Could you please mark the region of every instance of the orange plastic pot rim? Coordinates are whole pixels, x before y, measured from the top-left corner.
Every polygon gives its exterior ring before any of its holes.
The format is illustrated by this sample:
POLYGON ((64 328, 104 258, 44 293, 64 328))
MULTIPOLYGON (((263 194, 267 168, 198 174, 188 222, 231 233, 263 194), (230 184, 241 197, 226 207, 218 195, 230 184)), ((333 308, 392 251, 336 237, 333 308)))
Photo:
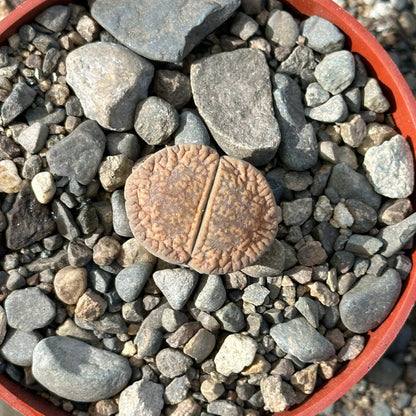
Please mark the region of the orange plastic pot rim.
MULTIPOLYGON (((387 53, 374 37, 352 16, 331 0, 281 0, 290 11, 305 16, 318 15, 331 21, 345 33, 347 41, 346 47, 362 58, 370 74, 378 79, 391 105, 391 112, 399 132, 407 138, 413 149, 416 149, 416 102, 409 87, 398 69, 387 53)), ((363 377, 381 357, 395 338, 406 320, 416 300, 416 252, 412 249, 412 259, 414 266, 408 278, 404 283, 402 294, 390 315, 379 327, 367 334, 367 345, 359 357, 345 365, 337 375, 319 388, 303 403, 287 411, 275 414, 272 416, 313 416, 325 409, 343 395, 363 377)), ((68 416, 68 414, 60 410, 42 398, 18 385, 5 376, 0 375, 0 398, 25 416, 68 416)), ((3 42, 24 24, 32 20, 40 12, 51 5, 69 3, 69 0, 28 0, 18 7, 0 22, 0 43, 3 42)))

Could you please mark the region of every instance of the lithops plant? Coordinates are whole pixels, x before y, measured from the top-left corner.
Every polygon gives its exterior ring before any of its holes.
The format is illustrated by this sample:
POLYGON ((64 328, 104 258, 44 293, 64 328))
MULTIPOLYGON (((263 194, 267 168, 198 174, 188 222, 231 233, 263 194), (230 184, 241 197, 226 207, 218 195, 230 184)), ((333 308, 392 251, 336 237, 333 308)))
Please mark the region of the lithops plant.
POLYGON ((227 156, 220 156, 213 148, 200 145, 187 144, 167 147, 152 155, 139 164, 127 180, 125 189, 126 209, 132 232, 145 248, 157 257, 174 264, 186 264, 200 273, 222 274, 239 270, 255 262, 269 247, 275 238, 278 226, 276 205, 271 189, 262 174, 247 162, 227 156))

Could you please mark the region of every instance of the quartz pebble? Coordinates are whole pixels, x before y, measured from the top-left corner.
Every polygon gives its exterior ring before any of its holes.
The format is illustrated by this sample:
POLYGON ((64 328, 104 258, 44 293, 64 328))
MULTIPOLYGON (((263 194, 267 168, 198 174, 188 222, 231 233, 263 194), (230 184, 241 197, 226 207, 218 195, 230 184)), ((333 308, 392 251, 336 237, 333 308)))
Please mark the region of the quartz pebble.
POLYGON ((87 272, 85 268, 74 267, 72 266, 67 266, 58 271, 55 276, 53 282, 56 295, 63 303, 70 305, 75 305, 81 296, 83 295, 87 288, 87 272))
POLYGON ((46 204, 50 202, 53 198, 56 192, 56 188, 54 180, 52 175, 48 172, 40 172, 34 176, 31 182, 32 187, 34 195, 38 201, 42 204, 46 204))
POLYGON ((14 162, 10 160, 0 160, 0 192, 3 192, 9 194, 17 193, 19 190, 22 183, 22 179, 20 177, 16 166, 14 162))

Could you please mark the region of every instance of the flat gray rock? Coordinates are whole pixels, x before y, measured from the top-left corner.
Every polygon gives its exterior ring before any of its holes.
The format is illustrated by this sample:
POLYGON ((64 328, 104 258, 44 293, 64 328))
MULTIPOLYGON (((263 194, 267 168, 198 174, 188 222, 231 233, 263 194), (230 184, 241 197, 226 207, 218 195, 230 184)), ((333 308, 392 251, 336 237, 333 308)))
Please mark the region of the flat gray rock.
POLYGON ((205 145, 209 146, 210 142, 210 138, 209 133, 206 127, 201 118, 197 115, 195 111, 189 110, 183 110, 179 117, 179 126, 174 135, 175 140, 175 144, 184 144, 189 143, 205 145))
POLYGON ((381 201, 381 197, 376 193, 371 185, 368 181, 365 176, 355 171, 346 165, 341 163, 334 166, 327 186, 334 188, 338 193, 340 197, 347 199, 357 199, 369 205, 376 210, 380 207, 381 201))
POLYGON ((95 20, 120 42, 138 54, 147 58, 158 61, 175 62, 182 61, 189 52, 209 34, 228 19, 240 4, 240 0, 201 0, 197 2, 185 0, 172 0, 168 2, 164 0, 125 0, 121 2, 115 2, 111 0, 96 0, 91 9, 91 13, 95 20))
POLYGON ((280 135, 279 126, 274 114, 271 91, 270 72, 264 55, 261 51, 249 49, 242 49, 209 56, 198 61, 191 66, 191 84, 195 103, 199 112, 217 143, 224 151, 228 155, 246 160, 255 165, 264 165, 273 158, 280 143, 280 135))
POLYGON ((304 107, 302 101, 303 95, 299 86, 292 78, 284 74, 276 73, 272 80, 273 82, 273 96, 276 109, 276 115, 281 131, 281 142, 278 151, 278 156, 287 168, 298 171, 309 169, 316 164, 318 157, 318 146, 316 136, 312 125, 307 123, 304 113, 304 107))
POLYGON ((305 115, 310 118, 314 120, 319 121, 326 123, 335 123, 342 122, 346 120, 348 116, 348 107, 345 101, 342 96, 339 94, 334 96, 324 103, 318 106, 311 108, 305 108, 305 115))
MULTIPOLYGON (((76 49, 68 54, 66 60, 67 74, 66 78, 68 83, 74 90, 81 103, 86 117, 96 121, 103 127, 111 130, 122 131, 132 129, 134 120, 134 115, 137 104, 146 97, 149 85, 153 77, 154 71, 153 65, 145 59, 137 55, 130 50, 121 45, 103 42, 95 42, 76 49)), ((134 19, 136 27, 139 27, 137 19, 142 13, 137 12, 134 19)), ((112 3, 111 12, 115 12, 118 3, 112 3)), ((124 7, 125 2, 119 4, 124 7)))
POLYGON ((328 359, 335 354, 335 349, 332 343, 318 332, 304 317, 300 317, 291 320, 284 323, 273 326, 270 330, 270 334, 278 346, 285 352, 294 356, 305 363, 324 361, 328 359))
POLYGON ((42 328, 52 322, 56 314, 56 307, 54 302, 37 287, 31 287, 14 291, 7 297, 4 303, 4 308, 7 316, 8 324, 10 327, 24 331, 31 331, 35 329, 42 328))
POLYGON ((378 238, 366 235, 358 234, 352 234, 349 238, 345 247, 346 250, 351 252, 355 254, 356 256, 364 258, 368 258, 372 256, 378 252, 381 248, 383 246, 383 242, 378 238))
POLYGON ((340 314, 342 322, 348 329, 356 333, 364 333, 374 328, 384 321, 392 309, 400 293, 402 284, 400 275, 395 269, 388 269, 382 276, 366 275, 361 277, 357 284, 342 297, 340 304, 340 314))
POLYGON ((41 340, 34 349, 32 371, 36 380, 50 391, 66 399, 81 402, 91 402, 109 398, 123 389, 129 381, 131 374, 131 368, 127 359, 114 353, 93 347, 86 343, 69 337, 54 336, 41 340))
POLYGON ((28 366, 32 365, 32 359, 33 351, 38 342, 43 338, 39 333, 31 331, 27 332, 10 328, 4 341, 0 348, 0 352, 3 358, 4 358, 11 363, 20 366, 28 366))
POLYGON ((391 198, 405 198, 412 194, 414 185, 414 158, 408 142, 399 134, 379 145, 369 148, 365 154, 363 165, 367 172, 367 177, 374 187, 375 191, 384 196, 391 198))
POLYGON ((119 416, 160 416, 164 403, 163 397, 164 391, 163 385, 146 380, 140 380, 127 387, 120 395, 119 402, 119 416))
POLYGON ((135 263, 121 270, 117 275, 115 279, 115 287, 119 296, 126 302, 131 302, 137 299, 150 276, 154 267, 152 263, 141 262, 139 263, 135 263))
POLYGON ((105 135, 97 123, 92 120, 87 120, 79 125, 73 132, 57 143, 45 154, 52 173, 61 176, 65 176, 75 180, 81 184, 86 185, 92 181, 97 171, 104 152, 106 141, 105 135))
POLYGON ((179 268, 174 269, 167 269, 154 272, 153 277, 155 284, 161 291, 166 298, 171 307, 176 310, 179 310, 183 308, 193 291, 197 283, 199 275, 195 271, 179 268))

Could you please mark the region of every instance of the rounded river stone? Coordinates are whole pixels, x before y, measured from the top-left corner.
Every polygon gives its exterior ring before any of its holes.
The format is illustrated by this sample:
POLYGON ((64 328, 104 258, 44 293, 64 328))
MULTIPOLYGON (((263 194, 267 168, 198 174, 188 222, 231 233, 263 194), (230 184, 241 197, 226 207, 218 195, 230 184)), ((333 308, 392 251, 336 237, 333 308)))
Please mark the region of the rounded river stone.
POLYGON ((187 264, 199 273, 214 274, 222 274, 238 270, 255 262, 268 248, 276 236, 278 224, 276 203, 268 183, 259 171, 247 162, 227 156, 220 157, 214 149, 201 145, 186 144, 167 147, 144 160, 133 172, 127 180, 125 189, 126 209, 132 231, 137 240, 151 253, 164 260, 174 264, 187 264))
POLYGON ((114 353, 93 347, 81 341, 68 337, 53 336, 42 340, 34 349, 32 371, 37 381, 52 392, 66 399, 81 402, 92 402, 108 398, 116 394, 126 386, 131 376, 131 368, 127 359, 114 353))

